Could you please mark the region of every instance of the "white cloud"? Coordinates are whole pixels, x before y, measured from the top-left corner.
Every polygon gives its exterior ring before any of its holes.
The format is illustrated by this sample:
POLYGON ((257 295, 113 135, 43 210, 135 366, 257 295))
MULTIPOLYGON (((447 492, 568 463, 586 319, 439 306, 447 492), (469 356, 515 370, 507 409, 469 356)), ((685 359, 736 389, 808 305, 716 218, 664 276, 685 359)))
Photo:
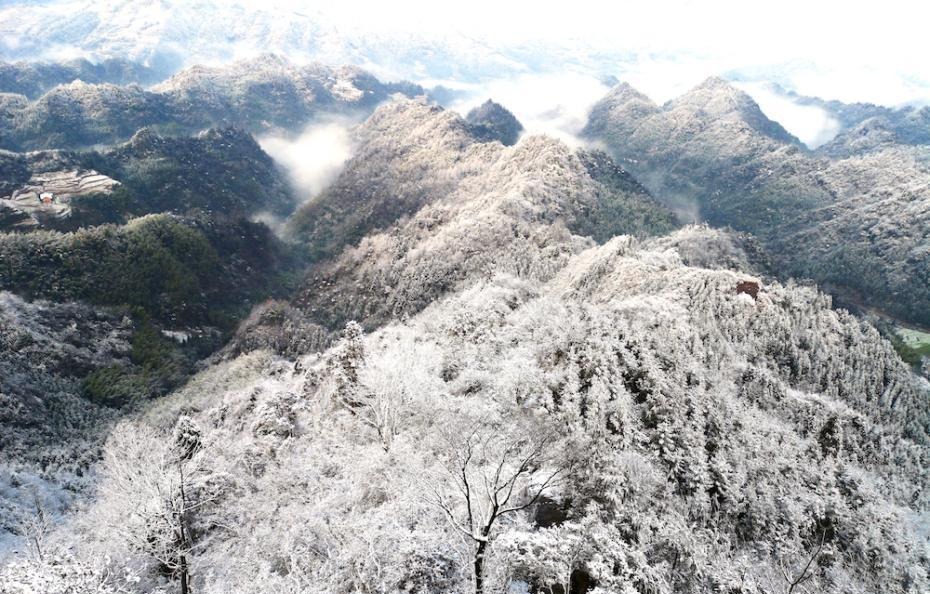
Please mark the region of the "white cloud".
POLYGON ((618 65, 617 77, 647 95, 656 102, 660 104, 675 98, 701 83, 705 79, 711 76, 721 75, 727 69, 725 64, 712 58, 683 55, 677 55, 672 57, 666 56, 654 57, 650 56, 642 57, 631 63, 618 65))
POLYGON ((4 35, 0 36, 0 44, 4 49, 9 50, 16 50, 20 46, 21 42, 20 36, 11 34, 9 35, 4 35))
POLYGON ((333 119, 322 122, 317 122, 310 125, 295 139, 282 136, 269 136, 259 140, 260 145, 270 155, 288 172, 302 203, 311 200, 319 195, 337 177, 352 154, 353 148, 350 132, 353 122, 343 119, 333 119))
POLYGON ((525 75, 510 79, 492 81, 483 85, 472 86, 464 97, 448 106, 464 115, 472 108, 490 98, 513 112, 528 134, 545 134, 559 139, 573 146, 581 144, 577 136, 585 124, 590 107, 607 93, 609 87, 594 77, 578 74, 567 73, 550 75, 525 75))
POLYGON ((773 91, 768 84, 760 83, 736 83, 736 86, 751 95, 763 111, 769 118, 778 122, 789 132, 794 135, 810 148, 815 148, 833 139, 840 131, 841 127, 840 123, 819 107, 807 105, 801 105, 784 96, 773 91))
POLYGON ((926 23, 930 21, 930 4, 901 0, 886 0, 880 10, 865 2, 786 0, 776 3, 747 3, 741 0, 664 0, 604 3, 599 0, 576 0, 567 11, 564 1, 548 0, 501 2, 494 0, 473 0, 464 11, 449 11, 446 5, 428 0, 410 0, 386 4, 348 0, 339 13, 359 26, 381 31, 434 31, 439 38, 461 33, 503 50, 516 47, 532 55, 537 48, 558 47, 567 67, 593 74, 613 74, 661 101, 668 100, 707 77, 732 72, 756 72, 758 81, 776 80, 798 93, 851 102, 864 101, 888 105, 930 102, 930 36, 926 36, 926 23))
POLYGON ((849 102, 865 102, 891 106, 899 106, 905 104, 930 104, 930 73, 926 65, 912 70, 899 70, 893 62, 886 66, 870 64, 860 64, 848 63, 827 68, 820 65, 813 65, 807 68, 798 68, 785 74, 785 86, 803 95, 812 96, 849 102))
POLYGON ((39 4, 10 2, 0 9, 0 35, 22 36, 22 45, 32 47, 35 40, 62 35, 90 51, 102 45, 129 57, 162 43, 200 61, 266 51, 338 61, 355 61, 386 75, 392 72, 410 77, 451 77, 452 63, 485 65, 482 77, 495 78, 494 69, 542 73, 571 71, 596 76, 613 73, 663 101, 712 74, 738 73, 741 80, 760 81, 773 80, 800 93, 847 101, 868 101, 889 105, 930 101, 930 39, 925 30, 930 18, 930 4, 906 0, 885 0, 879 8, 866 2, 791 0, 749 3, 742 0, 653 0, 649 2, 577 0, 568 5, 562 0, 476 0, 456 8, 433 0, 344 0, 338 4, 302 0, 162 0, 144 5, 130 0, 56 0, 39 4), (422 57, 419 69, 406 52, 422 57), (394 55, 403 55, 401 64, 390 63, 394 55))

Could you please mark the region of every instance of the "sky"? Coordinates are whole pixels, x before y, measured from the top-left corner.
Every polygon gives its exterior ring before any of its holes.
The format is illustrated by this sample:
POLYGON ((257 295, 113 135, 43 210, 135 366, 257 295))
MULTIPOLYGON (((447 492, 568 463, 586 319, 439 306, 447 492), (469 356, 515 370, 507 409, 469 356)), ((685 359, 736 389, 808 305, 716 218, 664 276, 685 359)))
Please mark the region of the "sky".
MULTIPOLYGON (((191 11, 216 12, 213 27, 247 35, 274 28, 276 37, 291 41, 295 28, 319 35, 308 23, 324 22, 329 30, 363 42, 375 38, 399 46, 407 42, 436 39, 457 43, 476 40, 492 53, 498 50, 509 59, 521 51, 524 57, 551 47, 559 47, 558 58, 610 67, 659 101, 664 101, 706 77, 738 71, 773 80, 804 94, 850 101, 867 101, 889 105, 930 101, 930 34, 930 3, 917 0, 848 1, 826 0, 615 0, 609 3, 602 0, 473 0, 451 3, 428 0, 342 0, 335 2, 296 0, 79 0, 0 0, 0 9, 42 5, 47 14, 64 15, 64 27, 80 32, 95 12, 109 35, 120 35, 120 28, 135 37, 168 36, 191 29, 188 40, 215 39, 192 29, 191 11), (222 18, 241 8, 235 20, 222 18), (265 22, 253 16, 264 12, 265 22)), ((16 40, 22 12, 0 13, 0 30, 14 43, 43 37, 41 27, 16 40)))
MULTIPOLYGON (((213 45, 232 44, 234 57, 266 51, 288 52, 291 59, 352 59, 384 78, 411 78, 428 84, 439 83, 466 91, 454 107, 462 110, 491 96, 516 112, 529 129, 571 137, 591 104, 608 90, 607 77, 627 82, 662 104, 715 74, 733 80, 758 101, 765 112, 813 147, 834 134, 837 125, 818 108, 799 106, 774 93, 766 83, 775 83, 801 94, 848 102, 863 101, 890 106, 930 104, 930 45, 930 2, 891 0, 876 2, 821 0, 634 0, 557 0, 472 0, 452 4, 427 0, 342 0, 338 3, 301 0, 57 0, 32 1, 0 0, 0 56, 40 38, 44 49, 61 36, 89 44, 122 37, 110 50, 134 55, 159 42, 193 60, 208 62, 213 45), (442 72, 446 66, 466 66, 455 72, 442 72)), ((89 49, 54 46, 61 55, 76 55, 89 49)))
MULTIPOLYGON (((754 58, 783 57, 786 50, 800 57, 837 55, 855 61, 901 55, 926 49, 927 7, 913 0, 887 0, 876 2, 821 0, 649 0, 604 2, 600 0, 532 0, 471 0, 467 3, 451 4, 425 0, 397 0, 389 3, 366 0, 347 0, 322 9, 346 22, 354 21, 379 30, 456 29, 499 42, 580 37, 646 51, 667 51, 682 49, 720 54, 732 49, 754 58)), ((310 9, 320 4, 297 0, 247 0, 242 3, 253 7, 268 6, 270 1, 295 10, 310 9)))
MULTIPOLYGON (((701 0, 599 1, 592 0, 515 2, 476 0, 454 7, 432 1, 411 0, 397 3, 346 2, 331 14, 337 19, 354 19, 357 26, 379 31, 450 32, 482 40, 492 47, 535 46, 574 47, 587 54, 623 55, 610 74, 635 86, 660 104, 675 97, 714 74, 744 81, 737 85, 755 98, 765 112, 813 148, 829 140, 839 129, 839 124, 817 107, 801 106, 773 92, 767 83, 777 83, 800 94, 851 102, 861 101, 891 106, 930 104, 930 34, 930 3, 896 0, 880 2, 788 0, 772 1, 701 0)), ((513 109, 529 129, 570 138, 579 126, 579 118, 607 88, 594 73, 580 73, 574 72, 537 73, 481 84, 456 107, 465 110, 490 95, 513 109), (544 99, 558 95, 559 102, 544 99)))
POLYGON ((733 70, 768 72, 803 93, 845 100, 865 100, 890 105, 930 99, 930 40, 927 29, 930 18, 930 3, 912 0, 885 0, 881 2, 794 0, 706 0, 594 1, 590 0, 515 2, 476 0, 456 5, 424 0, 385 3, 349 0, 332 14, 378 31, 457 31, 502 46, 538 41, 615 52, 629 52, 635 56, 631 74, 658 100, 667 100, 701 77, 733 70))

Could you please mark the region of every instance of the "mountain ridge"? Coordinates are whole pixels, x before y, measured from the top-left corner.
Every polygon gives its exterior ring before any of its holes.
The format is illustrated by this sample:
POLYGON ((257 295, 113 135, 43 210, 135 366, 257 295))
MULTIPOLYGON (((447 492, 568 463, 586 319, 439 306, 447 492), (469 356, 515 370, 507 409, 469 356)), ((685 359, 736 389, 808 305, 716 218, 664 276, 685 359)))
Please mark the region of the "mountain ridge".
MULTIPOLYGON (((626 166, 660 199, 690 216, 697 216, 716 225, 727 225, 756 234, 772 254, 780 275, 805 277, 829 284, 842 298, 843 292, 919 324, 929 322, 921 304, 930 293, 930 287, 919 271, 925 259, 919 249, 903 256, 910 249, 888 220, 901 217, 899 228, 906 230, 912 249, 928 239, 918 223, 926 219, 926 200, 918 186, 898 185, 891 199, 880 197, 882 185, 889 182, 884 171, 887 166, 903 168, 920 178, 919 168, 907 164, 920 162, 922 147, 897 147, 836 160, 805 149, 779 132, 768 133, 763 119, 761 127, 739 120, 734 123, 729 91, 718 82, 664 105, 659 111, 634 109, 641 101, 628 91, 610 95, 592 109, 585 133, 589 139, 605 142, 613 157, 626 166), (702 112, 710 91, 720 94, 724 109, 702 112), (859 186, 847 183, 855 178, 859 186)), ((762 114, 757 105, 749 111, 762 114)))
POLYGON ((14 150, 46 148, 83 148, 97 144, 125 141, 141 127, 158 127, 164 134, 194 133, 204 128, 234 125, 258 134, 283 130, 292 134, 321 114, 364 113, 396 92, 412 95, 426 94, 421 87, 408 83, 382 83, 366 72, 356 67, 330 68, 319 64, 297 66, 278 56, 265 54, 219 67, 192 66, 148 90, 136 85, 93 84, 78 80, 52 88, 34 101, 16 100, 14 94, 0 106, 0 142, 3 148, 14 150))
MULTIPOLYGON (((0 250, 0 590, 13 594, 326 593, 766 594, 789 592, 921 594, 929 588, 930 384, 874 325, 839 307, 854 290, 917 318, 929 298, 930 148, 898 142, 894 130, 866 119, 866 139, 843 158, 809 150, 735 86, 714 76, 662 107, 623 82, 591 110, 583 145, 525 131, 511 111, 491 99, 463 117, 409 83, 382 83, 364 69, 293 63, 265 53, 227 66, 193 66, 150 88, 73 81, 33 100, 0 94, 0 145, 54 149, 0 154, 0 250), (352 147, 334 178, 305 202, 253 134, 272 132, 297 156, 288 167, 313 169, 317 150, 303 141, 331 113, 360 118, 334 141, 352 147)), ((189 52, 219 47, 209 34, 224 25, 229 37, 326 45, 330 31, 281 18, 248 20, 164 23, 218 5, 164 0, 100 21, 125 0, 108 0, 88 8, 66 31, 58 18, 48 20, 48 40, 84 31, 87 43, 138 50, 149 57, 198 31, 189 52)), ((242 4, 229 4, 222 14, 249 15, 242 4)))
MULTIPOLYGON (((382 222, 373 219, 359 228, 368 236, 355 248, 352 240, 330 269, 304 290, 299 302, 326 304, 341 285, 333 284, 334 275, 345 278, 361 274, 357 286, 371 286, 368 301, 357 313, 343 312, 326 325, 339 326, 346 319, 367 319, 378 295, 392 294, 394 312, 415 312, 424 298, 430 299, 454 286, 454 268, 460 267, 475 275, 494 256, 482 255, 474 242, 493 243, 491 237, 500 236, 503 243, 495 248, 502 255, 512 249, 510 242, 526 243, 525 262, 512 261, 511 266, 545 275, 549 258, 562 259, 560 243, 570 252, 589 240, 571 233, 586 233, 601 240, 622 231, 635 234, 649 234, 673 228, 671 213, 662 209, 640 185, 602 162, 599 170, 594 157, 582 157, 560 142, 540 136, 525 137, 513 148, 475 138, 463 118, 443 109, 406 101, 385 105, 370 117, 361 136, 375 132, 375 148, 389 138, 385 153, 361 148, 329 192, 296 214, 296 222, 307 212, 316 212, 334 198, 365 187, 368 174, 379 184, 383 178, 407 180, 410 174, 393 172, 415 171, 413 179, 437 180, 429 184, 400 185, 382 195, 393 208, 406 203, 406 210, 380 211, 388 217, 382 222), (432 270, 421 287, 413 270, 417 259, 430 259, 432 270), (464 211, 476 220, 471 229, 456 228, 454 221, 464 211), (613 219, 608 213, 614 207, 629 219, 613 219), (396 251, 391 264, 384 260, 383 250, 396 251), (365 262, 375 245, 378 261, 365 262), (432 143, 422 143, 422 130, 428 130, 432 143), (474 253, 474 261, 463 262, 461 256, 474 253), (512 225, 514 230, 505 234, 501 230, 512 225), (389 230, 396 220, 401 226, 389 230)), ((311 230, 306 242, 314 243, 333 232, 311 230)), ((352 238, 359 232, 335 232, 336 236, 352 238)), ((379 194, 363 190, 359 195, 380 198, 379 194)), ((326 253, 339 254, 332 247, 326 253)))

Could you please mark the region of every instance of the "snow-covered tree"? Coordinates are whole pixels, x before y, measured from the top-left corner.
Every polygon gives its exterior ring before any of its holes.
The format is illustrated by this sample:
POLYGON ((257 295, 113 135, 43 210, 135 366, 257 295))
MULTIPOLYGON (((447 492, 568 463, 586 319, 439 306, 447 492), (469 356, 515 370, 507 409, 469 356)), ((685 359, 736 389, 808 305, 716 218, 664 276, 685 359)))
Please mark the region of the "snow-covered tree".
POLYGON ((99 511, 100 535, 126 545, 131 553, 150 559, 156 563, 156 569, 178 583, 181 594, 190 592, 192 557, 196 555, 200 525, 199 521, 219 497, 221 484, 206 465, 202 429, 188 416, 179 419, 171 436, 139 423, 123 423, 116 427, 107 442, 104 452, 101 487, 102 506, 99 511))
POLYGON ((436 478, 432 484, 424 485, 430 502, 440 509, 455 530, 469 539, 474 546, 472 563, 475 594, 485 593, 485 568, 486 558, 500 523, 510 515, 522 512, 537 504, 543 495, 558 487, 568 477, 569 471, 557 456, 552 437, 545 434, 543 427, 534 427, 536 433, 511 438, 498 426, 473 421, 470 425, 452 427, 445 433, 446 448, 443 463, 445 473, 436 478))

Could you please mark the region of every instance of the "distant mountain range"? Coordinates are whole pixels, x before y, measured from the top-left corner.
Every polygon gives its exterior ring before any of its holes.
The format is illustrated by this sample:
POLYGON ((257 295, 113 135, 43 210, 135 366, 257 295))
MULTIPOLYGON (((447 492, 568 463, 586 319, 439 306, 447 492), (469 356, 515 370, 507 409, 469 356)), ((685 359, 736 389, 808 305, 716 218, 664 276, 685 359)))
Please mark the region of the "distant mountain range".
POLYGON ((786 89, 775 83, 769 83, 763 86, 775 95, 784 98, 798 106, 818 108, 839 125, 834 139, 817 148, 819 153, 835 157, 849 156, 883 148, 896 144, 915 145, 930 144, 930 106, 912 106, 890 107, 866 103, 846 103, 836 100, 827 100, 815 97, 804 96, 786 89))
POLYGON ((845 115, 846 132, 813 153, 766 116, 748 95, 716 77, 660 107, 628 85, 621 84, 593 108, 585 133, 589 139, 605 142, 611 153, 659 199, 689 216, 755 234, 766 245, 780 274, 812 279, 833 289, 848 305, 865 304, 879 307, 914 322, 930 325, 930 286, 928 282, 930 230, 930 154, 914 123, 927 115, 930 109, 893 111, 873 106, 847 106, 834 102, 829 108, 845 115), (878 120, 889 124, 887 137, 877 142, 864 141, 861 131, 877 125, 878 120))
POLYGON ((152 127, 170 133, 191 133, 213 126, 237 126, 253 132, 300 129, 317 114, 364 113, 396 92, 412 96, 426 93, 421 87, 407 83, 382 83, 365 71, 354 67, 331 68, 320 65, 297 66, 279 57, 265 55, 221 67, 192 67, 147 90, 139 85, 92 84, 79 79, 54 87, 35 100, 13 94, 0 94, 0 149, 29 150, 41 148, 76 148, 125 140, 142 127, 152 127))
POLYGON ((35 99, 57 86, 80 80, 87 83, 95 84, 110 83, 119 85, 134 84, 144 85, 153 84, 163 79, 164 75, 140 63, 117 58, 105 59, 94 62, 81 58, 60 62, 24 61, 0 64, 0 87, 3 93, 19 94, 31 99, 35 99))
POLYGON ((328 64, 355 64, 388 78, 420 78, 476 80, 540 69, 539 61, 555 62, 572 54, 568 50, 555 57, 541 47, 518 47, 502 50, 463 33, 441 36, 425 31, 415 36, 408 33, 378 34, 352 26, 351 22, 338 22, 321 11, 271 5, 266 7, 214 0, 191 2, 167 0, 143 4, 129 0, 68 0, 64 2, 29 4, 0 8, 0 56, 9 59, 60 59, 59 51, 81 52, 94 59, 123 58, 142 63, 158 72, 169 73, 188 65, 227 61, 268 51, 300 60, 313 60, 328 64))

